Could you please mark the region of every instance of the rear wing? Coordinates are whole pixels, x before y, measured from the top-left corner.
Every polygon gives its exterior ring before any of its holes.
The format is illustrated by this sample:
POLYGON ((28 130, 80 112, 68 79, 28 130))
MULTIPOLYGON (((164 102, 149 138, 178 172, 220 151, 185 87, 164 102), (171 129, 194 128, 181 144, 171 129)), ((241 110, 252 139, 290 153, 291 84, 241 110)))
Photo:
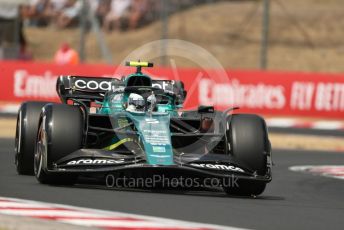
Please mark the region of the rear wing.
MULTIPOLYGON (((125 87, 124 83, 121 79, 114 78, 96 77, 68 76, 60 76, 57 80, 56 90, 62 102, 66 104, 69 99, 79 99, 92 102, 96 101, 103 101, 105 93, 111 90, 116 88, 125 87)), ((152 80, 152 86, 158 88, 174 92, 177 96, 180 104, 183 102, 186 96, 186 91, 184 90, 184 86, 182 82, 178 82, 171 80, 152 80)))
POLYGON ((79 99, 91 101, 102 101, 105 93, 111 89, 112 82, 116 81, 120 82, 120 80, 114 78, 92 77, 68 76, 60 76, 57 80, 56 90, 62 102, 66 103, 70 99, 79 99))

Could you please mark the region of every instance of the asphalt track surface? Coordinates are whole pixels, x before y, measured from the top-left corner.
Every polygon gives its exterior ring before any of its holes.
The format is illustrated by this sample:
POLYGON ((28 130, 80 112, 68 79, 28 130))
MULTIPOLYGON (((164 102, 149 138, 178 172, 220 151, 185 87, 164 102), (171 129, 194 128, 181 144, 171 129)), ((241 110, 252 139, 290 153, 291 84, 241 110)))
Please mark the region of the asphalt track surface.
POLYGON ((344 181, 336 179, 289 171, 287 167, 295 165, 303 165, 344 164, 344 153, 274 151, 273 156, 275 165, 273 173, 273 181, 268 186, 263 195, 257 198, 249 198, 229 197, 220 191, 194 191, 190 192, 170 190, 159 191, 114 189, 98 186, 77 185, 72 187, 61 187, 42 185, 37 182, 34 177, 16 175, 13 160, 13 139, 0 139, 0 196, 4 196, 80 206, 85 207, 147 215, 199 222, 255 229, 343 229, 344 223, 344 181))

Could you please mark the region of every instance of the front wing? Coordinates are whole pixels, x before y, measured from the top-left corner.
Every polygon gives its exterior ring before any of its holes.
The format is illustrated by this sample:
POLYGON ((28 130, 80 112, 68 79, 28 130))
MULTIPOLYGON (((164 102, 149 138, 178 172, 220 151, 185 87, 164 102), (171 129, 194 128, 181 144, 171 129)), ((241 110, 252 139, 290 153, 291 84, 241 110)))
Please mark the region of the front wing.
POLYGON ((98 177, 102 175, 105 176, 109 174, 113 174, 122 176, 139 177, 152 177, 155 175, 164 175, 169 177, 204 178, 224 178, 235 177, 242 180, 259 181, 267 183, 271 181, 271 162, 268 162, 268 169, 265 175, 258 175, 237 162, 228 155, 214 154, 207 154, 208 156, 201 154, 186 154, 175 156, 173 165, 151 165, 147 164, 144 156, 136 156, 117 153, 109 154, 109 151, 98 149, 80 149, 65 157, 56 162, 53 166, 48 169, 48 172, 59 173, 71 173, 83 176, 90 176, 95 175, 98 177))

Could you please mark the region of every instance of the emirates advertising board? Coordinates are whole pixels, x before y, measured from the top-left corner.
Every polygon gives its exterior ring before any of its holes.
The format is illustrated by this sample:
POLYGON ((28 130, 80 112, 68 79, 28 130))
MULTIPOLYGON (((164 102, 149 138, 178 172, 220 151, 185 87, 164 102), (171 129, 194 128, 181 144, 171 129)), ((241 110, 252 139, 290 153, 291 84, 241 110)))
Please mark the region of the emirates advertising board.
MULTIPOLYGON (((169 68, 154 67, 143 71, 156 79, 182 80, 188 93, 184 105, 185 109, 195 108, 200 105, 214 105, 217 109, 224 110, 233 106, 240 106, 240 112, 276 116, 300 116, 342 119, 344 115, 344 74, 271 72, 244 70, 225 70, 226 80, 212 77, 212 73, 216 74, 216 70, 169 68)), ((56 91, 56 80, 59 75, 114 77, 119 78, 136 70, 129 67, 119 68, 115 66, 96 64, 88 64, 61 66, 49 63, 31 62, 0 61, 0 102, 20 103, 29 100, 51 101, 55 102, 59 101, 56 91)), ((98 87, 94 85, 90 87, 98 87)))

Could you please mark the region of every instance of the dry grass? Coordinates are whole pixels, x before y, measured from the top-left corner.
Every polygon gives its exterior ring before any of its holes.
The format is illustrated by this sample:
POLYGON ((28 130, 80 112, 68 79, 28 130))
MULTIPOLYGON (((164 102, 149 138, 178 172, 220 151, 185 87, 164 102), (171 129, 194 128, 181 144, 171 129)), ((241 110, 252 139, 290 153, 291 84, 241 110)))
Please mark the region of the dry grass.
POLYGON ((338 137, 328 137, 318 136, 300 135, 278 134, 270 134, 270 140, 272 144, 272 148, 283 149, 306 150, 331 151, 344 151, 344 138, 338 137))
MULTIPOLYGON (((269 58, 269 69, 278 70, 291 70, 333 72, 344 72, 344 13, 342 0, 290 0, 286 1, 278 0, 272 0, 271 7, 271 20, 269 58), (278 3, 282 1, 288 14, 278 3)), ((187 40, 203 47, 215 56, 226 68, 258 69, 261 32, 261 21, 262 7, 259 1, 236 1, 219 3, 212 5, 204 5, 174 15, 170 18, 169 31, 169 37, 187 40)), ((157 22, 136 31, 116 32, 105 36, 114 58, 114 63, 119 63, 134 49, 146 43, 160 38, 161 30, 161 22, 157 22)), ((42 29, 28 28, 27 33, 34 54, 37 59, 50 60, 61 42, 68 41, 77 49, 79 40, 79 30, 68 30, 58 31, 53 28, 42 29)), ((94 35, 90 34, 87 40, 87 57, 89 62, 101 62, 101 56, 94 35)), ((194 62, 176 58, 178 66, 195 66, 194 62)))
POLYGON ((0 138, 14 138, 15 136, 16 119, 6 118, 1 118, 0 121, 0 138))

